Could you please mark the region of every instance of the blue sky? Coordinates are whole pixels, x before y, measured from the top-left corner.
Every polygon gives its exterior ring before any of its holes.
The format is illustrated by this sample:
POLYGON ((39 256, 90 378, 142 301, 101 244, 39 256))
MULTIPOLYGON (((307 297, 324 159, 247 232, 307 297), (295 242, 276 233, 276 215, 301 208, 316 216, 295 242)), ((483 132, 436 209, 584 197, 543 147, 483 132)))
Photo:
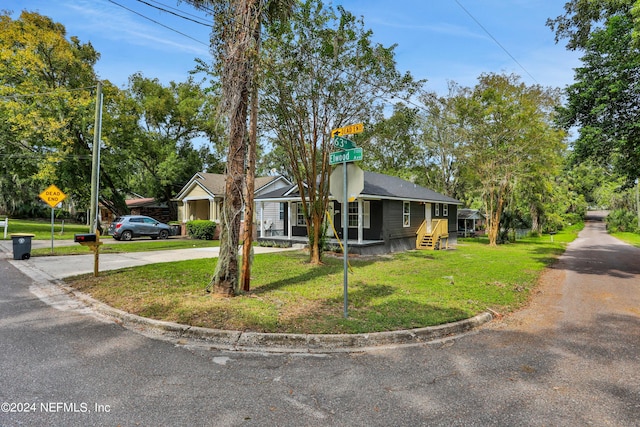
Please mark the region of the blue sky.
MULTIPOLYGON (((564 44, 555 44, 554 35, 545 24, 546 18, 560 16, 564 1, 550 0, 334 0, 333 5, 340 4, 356 15, 364 17, 365 25, 373 30, 375 41, 386 45, 397 44, 396 55, 399 70, 411 72, 416 78, 427 79, 425 89, 445 94, 448 81, 454 81, 464 86, 473 86, 481 72, 502 72, 519 74, 525 83, 562 88, 573 82, 573 68, 579 65, 578 55, 565 49, 564 44)), ((160 79, 165 84, 172 80, 184 81, 193 67, 195 56, 210 61, 208 45, 210 28, 177 17, 149 6, 137 0, 7 0, 0 0, 0 9, 12 10, 16 19, 21 10, 37 11, 66 26, 68 36, 78 36, 82 42, 91 42, 102 56, 96 67, 100 78, 109 80, 120 87, 124 87, 130 74, 141 72, 147 77, 160 79), (118 5, 114 2, 158 22, 154 23, 118 5), (160 25, 185 33, 189 38, 160 25)), ((209 17, 183 2, 179 4, 174 0, 144 0, 150 4, 164 8, 168 6, 199 17, 199 21, 211 21, 209 17)))

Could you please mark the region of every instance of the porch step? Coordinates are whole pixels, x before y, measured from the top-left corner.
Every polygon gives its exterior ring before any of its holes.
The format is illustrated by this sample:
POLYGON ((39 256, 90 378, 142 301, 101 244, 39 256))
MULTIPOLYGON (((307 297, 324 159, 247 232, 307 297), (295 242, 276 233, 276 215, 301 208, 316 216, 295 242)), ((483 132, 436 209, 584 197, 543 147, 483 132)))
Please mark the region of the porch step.
POLYGON ((434 241, 433 236, 429 235, 425 235, 420 243, 419 248, 420 249, 434 250, 438 247, 440 239, 438 238, 434 241))

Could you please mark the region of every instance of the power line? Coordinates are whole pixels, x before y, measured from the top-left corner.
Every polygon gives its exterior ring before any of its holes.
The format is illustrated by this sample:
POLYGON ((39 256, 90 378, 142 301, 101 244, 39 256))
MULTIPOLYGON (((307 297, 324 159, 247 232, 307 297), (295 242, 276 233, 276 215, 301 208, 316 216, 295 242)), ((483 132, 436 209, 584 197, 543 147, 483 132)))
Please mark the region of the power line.
POLYGON ((507 50, 473 15, 461 4, 459 0, 454 0, 462 10, 487 34, 505 53, 535 82, 538 83, 538 82, 528 70, 507 50))
MULTIPOLYGON (((173 7, 156 0, 148 0, 151 1, 151 2, 167 8, 181 13, 185 15, 193 17, 198 19, 202 19, 202 17, 198 15, 191 13, 185 11, 181 9, 173 7)), ((203 6, 199 8, 194 5, 190 5, 193 7, 200 10, 204 10, 206 12, 210 14, 213 14, 213 10, 203 6)))
POLYGON ((209 44, 203 42, 186 34, 172 28, 155 20, 144 15, 138 12, 124 6, 112 0, 106 0, 109 2, 124 9, 141 17, 148 20, 169 30, 175 32, 196 42, 205 46, 209 47, 209 44))
MULTIPOLYGON (((186 20, 189 21, 193 22, 200 25, 208 27, 211 27, 211 24, 209 23, 202 22, 198 20, 194 19, 172 11, 162 7, 156 6, 143 0, 136 0, 139 2, 148 6, 173 15, 186 20)), ((164 6, 169 8, 169 6, 163 5, 164 6)))

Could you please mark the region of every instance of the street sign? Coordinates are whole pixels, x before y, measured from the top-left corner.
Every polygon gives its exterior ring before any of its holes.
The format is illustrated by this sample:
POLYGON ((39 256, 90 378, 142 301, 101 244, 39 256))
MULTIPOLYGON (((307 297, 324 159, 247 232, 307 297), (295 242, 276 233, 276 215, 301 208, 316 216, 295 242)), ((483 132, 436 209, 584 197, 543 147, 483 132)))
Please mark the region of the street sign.
MULTIPOLYGON (((354 163, 347 163, 347 170, 348 174, 347 183, 347 197, 348 201, 352 201, 360 195, 364 188, 364 171, 354 163)), ((333 170, 330 176, 330 193, 335 199, 341 203, 343 203, 344 195, 344 173, 343 169, 344 165, 338 164, 333 170)))
POLYGON ((352 141, 348 139, 342 137, 336 136, 333 141, 333 145, 337 148, 344 149, 351 149, 356 148, 355 143, 352 141))
POLYGON ((339 152, 334 152, 330 153, 329 163, 332 165, 344 162, 348 162, 359 161, 363 159, 363 152, 362 148, 358 147, 359 148, 354 148, 339 152))
POLYGON ((58 187, 54 185, 50 185, 47 189, 40 193, 39 197, 52 208, 53 208, 61 202, 67 197, 58 187))
POLYGON ((363 132, 364 128, 364 127, 363 123, 357 123, 359 124, 355 124, 346 126, 332 130, 331 135, 332 137, 348 135, 355 134, 363 132))

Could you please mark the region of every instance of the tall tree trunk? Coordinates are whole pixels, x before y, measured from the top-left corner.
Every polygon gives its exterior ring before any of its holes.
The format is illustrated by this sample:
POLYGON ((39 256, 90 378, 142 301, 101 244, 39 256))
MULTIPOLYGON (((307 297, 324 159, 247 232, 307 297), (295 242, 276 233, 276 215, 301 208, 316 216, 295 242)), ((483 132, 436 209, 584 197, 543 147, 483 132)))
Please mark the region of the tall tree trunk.
MULTIPOLYGON (((254 213, 255 172, 256 162, 257 140, 258 100, 258 82, 256 77, 258 72, 258 60, 254 61, 254 80, 252 85, 248 153, 246 180, 245 215, 243 245, 242 273, 241 276, 242 284, 241 288, 246 292, 250 291, 253 244, 253 237, 254 225, 253 221, 254 213)), ((255 28, 254 38, 256 41, 256 56, 259 56, 260 42, 260 23, 255 28)))
POLYGON ((538 203, 533 202, 530 205, 530 213, 532 221, 532 232, 534 233, 541 234, 540 211, 537 204, 538 203))
POLYGON ((490 246, 497 246, 497 242, 500 229, 500 221, 504 207, 506 196, 507 198, 507 184, 503 182, 497 189, 494 189, 490 197, 490 202, 486 204, 486 210, 488 218, 487 230, 487 234, 490 246))
POLYGON ((310 246, 310 263, 316 265, 322 264, 322 249, 321 245, 322 231, 322 220, 323 216, 319 216, 318 213, 313 210, 310 220, 312 223, 313 242, 310 246))
POLYGON ((249 93, 252 85, 255 55, 254 34, 253 27, 256 23, 258 0, 234 0, 232 6, 233 14, 229 30, 231 35, 227 38, 221 76, 224 100, 229 114, 229 150, 227 160, 227 173, 221 225, 220 252, 213 278, 207 287, 208 292, 212 287, 217 295, 232 296, 237 294, 239 282, 238 250, 243 200, 244 179, 246 152, 245 140, 247 127, 247 117, 249 93))

